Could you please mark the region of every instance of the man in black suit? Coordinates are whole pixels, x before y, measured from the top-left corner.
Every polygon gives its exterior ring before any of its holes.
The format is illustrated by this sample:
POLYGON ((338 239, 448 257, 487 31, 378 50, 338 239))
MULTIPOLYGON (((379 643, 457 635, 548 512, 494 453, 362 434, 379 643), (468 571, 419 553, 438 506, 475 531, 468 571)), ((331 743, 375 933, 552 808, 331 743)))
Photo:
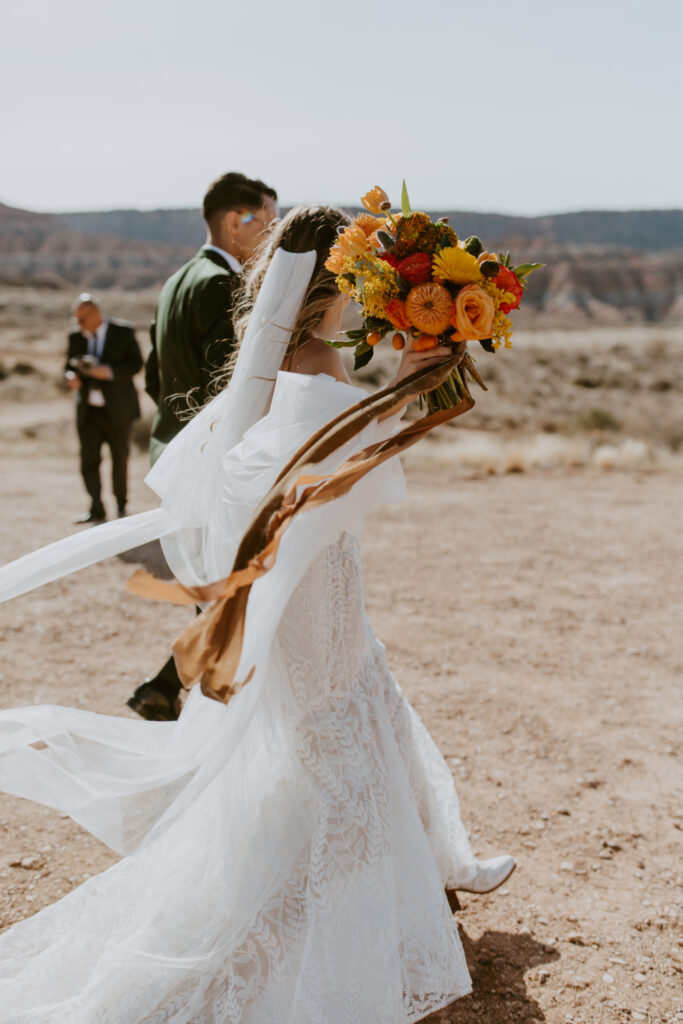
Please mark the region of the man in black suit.
POLYGON ((100 465, 102 445, 106 443, 110 449, 112 461, 112 484, 119 516, 125 516, 127 499, 127 468, 130 430, 133 420, 139 417, 140 409, 133 377, 142 367, 142 356, 132 327, 124 322, 104 318, 100 308, 90 295, 82 294, 77 300, 74 313, 79 328, 69 333, 65 375, 68 386, 77 396, 76 419, 80 445, 81 473, 91 501, 89 512, 74 521, 78 523, 96 523, 104 521, 106 515, 101 495, 100 465))
MULTIPOLYGON (((213 182, 204 197, 202 213, 207 226, 207 241, 197 254, 164 284, 150 331, 152 347, 145 369, 146 389, 158 406, 152 429, 150 455, 152 464, 187 421, 189 408, 200 408, 211 395, 211 380, 215 373, 224 368, 234 346, 232 312, 243 265, 250 258, 277 215, 277 192, 263 182, 231 171, 213 182)), ((146 679, 127 703, 142 717, 155 720, 172 720, 178 717, 181 686, 172 656, 154 677, 146 679)))

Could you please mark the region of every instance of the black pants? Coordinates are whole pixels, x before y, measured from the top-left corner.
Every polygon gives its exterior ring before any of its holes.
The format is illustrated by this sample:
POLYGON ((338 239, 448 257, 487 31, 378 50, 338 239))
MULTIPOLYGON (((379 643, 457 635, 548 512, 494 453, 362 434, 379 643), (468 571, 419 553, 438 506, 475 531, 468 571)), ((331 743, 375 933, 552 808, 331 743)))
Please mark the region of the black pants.
MULTIPOLYGON (((177 697, 183 687, 178 674, 173 655, 171 656, 155 676, 153 680, 160 688, 164 690, 173 698, 177 697)), ((195 609, 197 615, 201 614, 202 609, 197 605, 195 609)))
POLYGON ((77 424, 80 443, 80 467, 86 489, 91 498, 91 512, 101 512, 103 508, 101 493, 100 467, 102 446, 105 442, 110 448, 112 462, 112 487, 119 509, 123 509, 127 502, 127 467, 129 447, 130 423, 113 423, 105 407, 88 406, 80 412, 77 424))

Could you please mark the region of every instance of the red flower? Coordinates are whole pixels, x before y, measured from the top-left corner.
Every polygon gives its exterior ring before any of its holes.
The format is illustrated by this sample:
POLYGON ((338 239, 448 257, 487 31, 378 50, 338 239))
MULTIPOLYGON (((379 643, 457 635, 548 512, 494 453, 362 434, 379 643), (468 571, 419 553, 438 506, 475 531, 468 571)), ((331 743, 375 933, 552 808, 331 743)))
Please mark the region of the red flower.
POLYGON ((396 268, 398 261, 392 253, 384 251, 377 254, 378 258, 388 263, 392 267, 396 268))
POLYGON ((500 310, 506 314, 519 307, 523 294, 523 288, 517 276, 507 266, 501 266, 499 273, 492 280, 493 284, 498 288, 512 294, 516 300, 514 304, 506 302, 500 303, 500 310))
POLYGON ((408 331, 411 327, 411 322, 406 313, 403 300, 397 298, 391 300, 386 304, 385 311, 385 316, 397 330, 408 331))
POLYGON ((432 258, 429 253, 419 252, 401 259, 396 265, 396 268, 402 277, 412 285, 415 286, 431 280, 432 262, 432 258))

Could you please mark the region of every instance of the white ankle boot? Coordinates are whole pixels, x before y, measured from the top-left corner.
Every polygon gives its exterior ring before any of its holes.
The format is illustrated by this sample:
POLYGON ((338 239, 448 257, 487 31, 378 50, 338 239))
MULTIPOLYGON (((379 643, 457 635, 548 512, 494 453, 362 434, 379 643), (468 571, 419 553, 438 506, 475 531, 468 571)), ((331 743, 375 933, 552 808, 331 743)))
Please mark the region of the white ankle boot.
POLYGON ((462 891, 482 894, 491 892, 503 884, 509 877, 517 866, 513 857, 509 855, 501 855, 486 860, 476 861, 477 872, 470 884, 457 886, 458 891, 462 891))

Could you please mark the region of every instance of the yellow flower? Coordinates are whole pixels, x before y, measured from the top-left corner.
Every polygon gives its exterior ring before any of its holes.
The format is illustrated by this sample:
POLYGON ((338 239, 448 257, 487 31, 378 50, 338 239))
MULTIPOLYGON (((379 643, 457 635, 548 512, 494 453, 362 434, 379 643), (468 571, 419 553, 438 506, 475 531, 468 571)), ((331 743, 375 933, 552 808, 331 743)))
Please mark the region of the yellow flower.
POLYGON ((459 247, 445 247, 435 254, 433 261, 433 275, 435 279, 452 281, 457 284, 465 284, 478 282, 482 280, 482 274, 476 258, 459 247))
POLYGON ((390 208, 390 201, 386 192, 379 186, 375 186, 361 197, 361 202, 364 208, 374 215, 380 215, 386 210, 390 208))
POLYGON ((482 284, 482 288, 491 296, 494 301, 496 308, 491 334, 494 348, 498 349, 502 344, 506 348, 512 348, 511 338, 513 327, 511 319, 500 310, 501 303, 514 303, 515 297, 508 292, 499 288, 489 279, 482 284))
POLYGON ((384 316, 387 303, 400 295, 399 275, 389 264, 370 255, 359 257, 348 257, 343 260, 342 273, 335 279, 339 290, 348 294, 362 305, 364 316, 384 316), (354 275, 352 281, 345 275, 354 275))

